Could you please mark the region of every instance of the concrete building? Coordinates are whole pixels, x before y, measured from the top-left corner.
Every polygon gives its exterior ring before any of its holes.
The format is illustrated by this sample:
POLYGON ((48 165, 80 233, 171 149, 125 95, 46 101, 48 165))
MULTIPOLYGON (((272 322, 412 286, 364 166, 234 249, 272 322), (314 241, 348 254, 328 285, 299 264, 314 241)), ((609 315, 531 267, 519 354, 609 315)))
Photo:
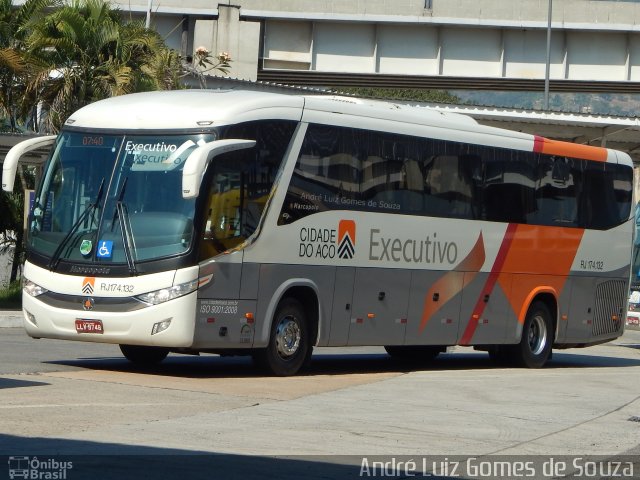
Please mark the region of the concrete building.
MULTIPOLYGON (((188 55, 201 45, 213 52, 229 52, 234 60, 232 73, 238 78, 321 85, 338 81, 342 84, 435 87, 537 90, 542 87, 546 74, 549 0, 300 0, 242 0, 210 4, 201 0, 192 0, 187 6, 176 0, 167 0, 157 4, 151 3, 149 17, 152 25, 163 33, 172 47, 188 55)), ((640 2, 632 0, 556 0, 551 9, 550 77, 552 91, 640 91, 640 2)), ((144 18, 148 8, 147 0, 120 1, 120 7, 144 18)))

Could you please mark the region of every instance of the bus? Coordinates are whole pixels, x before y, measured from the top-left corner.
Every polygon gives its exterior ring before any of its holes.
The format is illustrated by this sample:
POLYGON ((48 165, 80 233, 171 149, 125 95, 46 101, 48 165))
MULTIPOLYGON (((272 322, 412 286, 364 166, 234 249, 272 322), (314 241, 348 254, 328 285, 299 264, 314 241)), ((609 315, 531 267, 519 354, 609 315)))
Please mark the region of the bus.
POLYGON ((23 298, 24 327, 31 337, 119 344, 124 357, 138 364, 155 364, 172 352, 192 354, 250 355, 272 375, 294 375, 309 362, 314 346, 383 346, 392 357, 414 361, 429 360, 456 344, 488 352, 492 359, 533 368, 543 367, 554 348, 584 347, 609 341, 623 334, 628 299, 633 228, 632 198, 633 166, 628 154, 604 148, 567 143, 479 124, 467 116, 372 100, 246 91, 187 90, 131 94, 96 102, 71 115, 58 135, 26 140, 10 150, 3 165, 3 189, 12 189, 19 159, 31 149, 52 145, 29 217, 23 298))

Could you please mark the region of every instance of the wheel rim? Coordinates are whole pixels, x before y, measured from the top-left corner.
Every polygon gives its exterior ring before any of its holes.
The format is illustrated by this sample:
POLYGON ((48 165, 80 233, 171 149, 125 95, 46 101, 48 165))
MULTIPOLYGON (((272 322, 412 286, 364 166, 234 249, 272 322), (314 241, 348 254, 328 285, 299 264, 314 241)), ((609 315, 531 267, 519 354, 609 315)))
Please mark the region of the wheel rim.
POLYGON ((275 335, 277 352, 278 356, 282 359, 287 360, 294 356, 299 350, 301 339, 301 332, 300 327, 295 318, 291 316, 288 316, 281 319, 276 329, 275 335))
POLYGON ((528 343, 531 351, 534 355, 538 355, 542 353, 547 343, 547 330, 546 323, 543 316, 538 314, 533 317, 528 332, 528 343))

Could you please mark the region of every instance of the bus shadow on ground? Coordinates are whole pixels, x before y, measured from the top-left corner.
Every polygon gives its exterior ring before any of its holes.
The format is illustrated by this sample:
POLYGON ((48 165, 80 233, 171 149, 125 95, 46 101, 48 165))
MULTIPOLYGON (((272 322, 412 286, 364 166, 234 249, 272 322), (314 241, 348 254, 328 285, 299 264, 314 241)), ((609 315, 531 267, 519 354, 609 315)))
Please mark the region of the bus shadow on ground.
MULTIPOLYGON (((324 353, 314 354, 311 364, 298 375, 310 376, 362 374, 363 373, 404 373, 416 371, 438 371, 477 370, 506 368, 519 368, 493 363, 487 353, 471 351, 463 353, 451 353, 441 354, 437 359, 427 362, 396 360, 383 353, 328 354, 324 353)), ((263 377, 265 373, 254 365, 249 357, 222 357, 215 355, 189 356, 178 355, 171 355, 159 365, 151 367, 142 367, 134 365, 121 357, 84 358, 49 361, 44 363, 86 369, 190 378, 210 378, 263 377)), ((636 359, 555 351, 552 358, 544 368, 549 369, 580 368, 601 368, 640 367, 640 358, 636 359)))
POLYGON ((359 477, 361 456, 352 458, 323 456, 308 457, 283 456, 273 457, 216 453, 167 448, 163 448, 52 438, 24 437, 0 434, 0 475, 5 472, 9 474, 8 478, 54 478, 112 480, 147 479, 157 478, 165 480, 230 479, 252 480, 279 479, 286 480, 313 479, 346 479, 359 477))
POLYGON ((12 379, 0 377, 0 390, 5 389, 26 387, 45 386, 49 385, 49 383, 36 381, 29 381, 16 379, 12 379))

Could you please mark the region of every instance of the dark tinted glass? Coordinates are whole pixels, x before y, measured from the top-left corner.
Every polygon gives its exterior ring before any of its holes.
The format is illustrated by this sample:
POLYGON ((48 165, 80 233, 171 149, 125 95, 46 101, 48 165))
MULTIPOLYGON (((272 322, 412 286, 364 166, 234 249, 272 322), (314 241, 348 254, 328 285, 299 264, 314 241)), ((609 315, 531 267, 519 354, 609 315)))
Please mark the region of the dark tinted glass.
POLYGON ((535 188, 535 167, 531 160, 533 155, 525 152, 518 152, 505 149, 486 147, 479 147, 483 165, 482 186, 481 218, 490 221, 527 223, 527 217, 535 208, 534 198, 535 188), (523 157, 528 157, 527 161, 523 161, 523 157))
POLYGON ((295 129, 296 122, 288 121, 262 121, 234 125, 221 130, 221 139, 244 139, 255 140, 257 144, 253 148, 226 153, 214 158, 208 174, 209 183, 205 217, 204 236, 200 252, 201 258, 209 258, 240 244, 252 235, 258 227, 285 153, 295 129))
POLYGON ((501 222, 603 229, 612 227, 625 221, 630 213, 632 173, 630 168, 609 163, 595 162, 494 147, 330 126, 309 125, 278 223, 289 223, 311 214, 333 209, 370 211, 451 218, 476 219, 501 222))

